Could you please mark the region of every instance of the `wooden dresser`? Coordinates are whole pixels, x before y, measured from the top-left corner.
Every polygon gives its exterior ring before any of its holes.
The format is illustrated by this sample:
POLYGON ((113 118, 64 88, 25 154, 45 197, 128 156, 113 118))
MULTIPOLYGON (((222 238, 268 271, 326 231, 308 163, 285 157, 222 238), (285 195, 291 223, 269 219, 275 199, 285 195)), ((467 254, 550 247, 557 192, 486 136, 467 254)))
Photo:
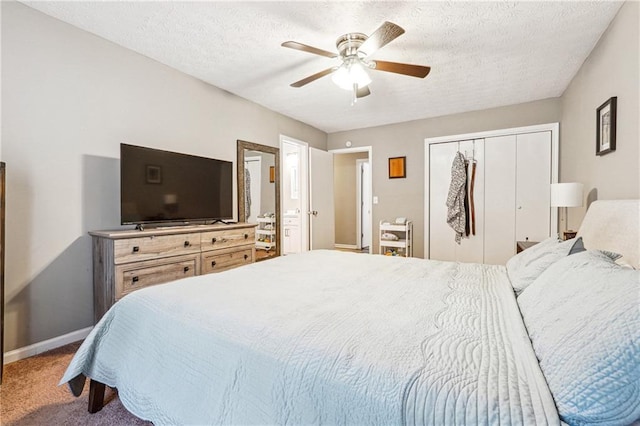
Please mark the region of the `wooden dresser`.
POLYGON ((222 271, 255 262, 255 224, 238 223, 229 225, 205 225, 182 227, 155 228, 142 231, 135 230, 115 231, 95 231, 89 233, 93 240, 94 319, 96 323, 114 303, 127 294, 141 288, 182 278, 222 271))

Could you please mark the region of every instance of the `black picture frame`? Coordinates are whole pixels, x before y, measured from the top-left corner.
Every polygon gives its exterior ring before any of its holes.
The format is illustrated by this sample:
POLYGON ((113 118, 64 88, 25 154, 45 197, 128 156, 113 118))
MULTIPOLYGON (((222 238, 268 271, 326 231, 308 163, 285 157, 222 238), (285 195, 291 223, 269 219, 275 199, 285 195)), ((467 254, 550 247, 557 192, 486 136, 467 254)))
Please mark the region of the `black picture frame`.
POLYGON ((388 169, 389 179, 402 178, 406 178, 406 157, 405 156, 401 157, 392 157, 388 159, 388 169))
POLYGON ((600 156, 612 152, 616 150, 617 97, 611 97, 599 107, 597 109, 596 136, 596 155, 600 156))

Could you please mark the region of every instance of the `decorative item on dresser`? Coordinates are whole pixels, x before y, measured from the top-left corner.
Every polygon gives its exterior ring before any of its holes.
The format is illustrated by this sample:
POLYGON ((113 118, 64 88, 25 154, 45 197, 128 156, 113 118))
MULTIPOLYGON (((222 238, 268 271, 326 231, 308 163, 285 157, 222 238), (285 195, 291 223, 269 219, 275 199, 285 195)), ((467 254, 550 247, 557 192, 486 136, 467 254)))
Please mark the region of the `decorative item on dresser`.
POLYGON ((149 229, 142 231, 133 230, 117 231, 99 231, 89 232, 93 239, 94 319, 96 323, 113 304, 127 294, 141 288, 182 278, 222 271, 250 263, 255 262, 255 224, 239 223, 230 225, 199 225, 187 227, 173 227, 149 229))
POLYGON ((259 225, 255 233, 256 237, 254 244, 261 250, 256 261, 260 261, 281 255, 281 238, 280 166, 280 152, 278 148, 245 141, 237 140, 237 165, 245 165, 245 167, 237 167, 237 182, 238 200, 244 200, 238 203, 238 221, 259 225), (260 158, 258 169, 251 169, 245 160, 260 158))

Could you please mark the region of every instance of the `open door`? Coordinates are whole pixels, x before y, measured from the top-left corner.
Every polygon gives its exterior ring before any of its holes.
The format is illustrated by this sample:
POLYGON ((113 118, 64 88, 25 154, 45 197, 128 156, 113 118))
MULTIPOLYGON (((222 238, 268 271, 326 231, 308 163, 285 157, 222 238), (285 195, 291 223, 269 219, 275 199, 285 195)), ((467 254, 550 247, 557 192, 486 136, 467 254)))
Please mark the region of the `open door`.
POLYGON ((309 179, 310 192, 309 202, 310 246, 311 250, 324 249, 335 249, 335 221, 334 202, 333 179, 333 155, 334 154, 309 147, 309 179))

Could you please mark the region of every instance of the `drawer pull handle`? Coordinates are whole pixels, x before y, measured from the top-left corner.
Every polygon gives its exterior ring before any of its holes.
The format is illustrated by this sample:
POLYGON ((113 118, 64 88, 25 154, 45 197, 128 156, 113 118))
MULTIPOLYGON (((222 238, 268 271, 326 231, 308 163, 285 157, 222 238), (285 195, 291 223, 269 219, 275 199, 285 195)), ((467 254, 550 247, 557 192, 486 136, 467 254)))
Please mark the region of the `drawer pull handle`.
POLYGON ((245 233, 244 235, 244 239, 248 239, 248 234, 245 233))
POLYGON ((212 261, 211 264, 212 267, 215 267, 216 265, 216 261, 212 261))
POLYGON ((245 261, 247 258, 248 260, 248 256, 246 253, 244 256, 245 261))
POLYGON ((137 283, 139 281, 139 277, 138 276, 134 276, 132 279, 133 284, 134 283, 137 283))
POLYGON ((185 267, 183 268, 185 269, 183 269, 185 273, 189 271, 189 267, 187 266, 185 267))
POLYGON ((184 247, 188 247, 190 246, 190 242, 189 241, 185 241, 184 243, 184 247))
POLYGON ((212 244, 216 243, 217 239, 215 237, 213 238, 212 239, 212 244))
POLYGON ((134 254, 135 253, 139 252, 139 246, 134 246, 132 250, 134 254))

